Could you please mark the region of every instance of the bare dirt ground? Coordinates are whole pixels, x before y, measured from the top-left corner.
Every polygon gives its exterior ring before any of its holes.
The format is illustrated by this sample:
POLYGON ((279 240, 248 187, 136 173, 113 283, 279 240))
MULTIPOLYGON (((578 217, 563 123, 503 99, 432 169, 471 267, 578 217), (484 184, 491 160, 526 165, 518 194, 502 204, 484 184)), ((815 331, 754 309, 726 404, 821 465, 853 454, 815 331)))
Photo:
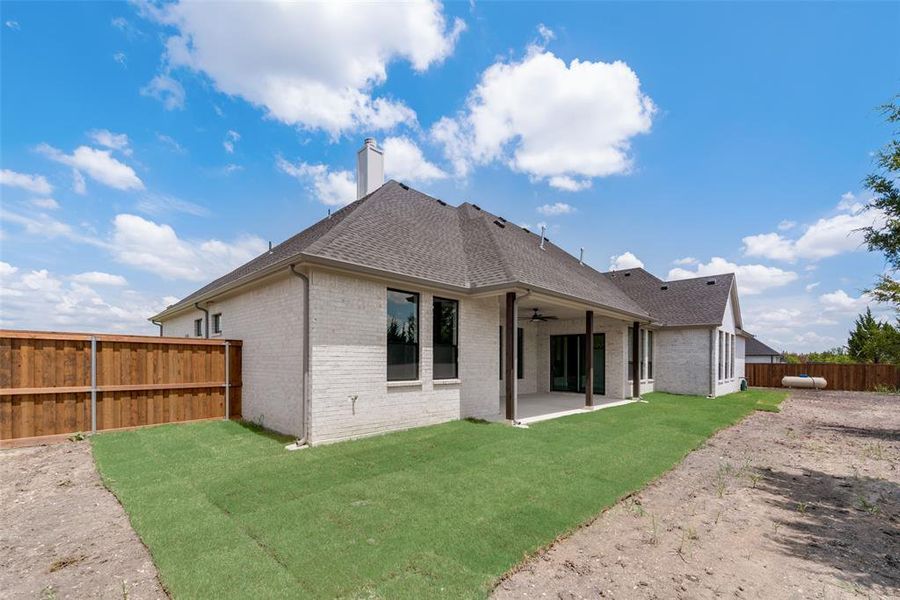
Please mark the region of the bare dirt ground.
POLYGON ((825 598, 900 598, 900 397, 860 393, 800 391, 784 403, 782 413, 756 413, 734 427, 717 434, 672 471, 634 497, 622 501, 591 524, 528 561, 494 590, 494 598, 825 598))
POLYGON ((121 505, 103 486, 96 471, 88 441, 0 451, 0 597, 53 599, 74 598, 154 599, 167 597, 158 581, 156 569, 147 550, 132 529, 121 505))

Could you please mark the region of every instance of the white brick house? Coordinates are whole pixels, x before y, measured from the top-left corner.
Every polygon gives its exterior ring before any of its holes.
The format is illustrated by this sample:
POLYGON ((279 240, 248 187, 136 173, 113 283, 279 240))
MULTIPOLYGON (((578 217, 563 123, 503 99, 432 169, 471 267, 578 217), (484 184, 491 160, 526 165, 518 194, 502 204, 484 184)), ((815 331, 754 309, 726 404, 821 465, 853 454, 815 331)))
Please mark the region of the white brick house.
POLYGON ((280 432, 297 435, 302 443, 318 444, 469 417, 522 420, 547 411, 569 410, 621 401, 654 390, 714 396, 738 391, 744 371, 744 343, 737 290, 732 274, 666 283, 639 269, 601 274, 547 240, 468 203, 453 207, 392 180, 383 184, 382 154, 368 139, 359 156, 360 199, 154 316, 163 336, 224 337, 243 340, 243 417, 280 432))

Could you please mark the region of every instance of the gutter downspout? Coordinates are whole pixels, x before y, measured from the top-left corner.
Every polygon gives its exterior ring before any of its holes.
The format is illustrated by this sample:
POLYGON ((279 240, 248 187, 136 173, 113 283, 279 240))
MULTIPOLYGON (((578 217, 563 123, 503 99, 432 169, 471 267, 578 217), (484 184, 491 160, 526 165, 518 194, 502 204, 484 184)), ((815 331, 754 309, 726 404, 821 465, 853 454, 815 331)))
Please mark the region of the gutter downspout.
POLYGON ((209 314, 208 309, 204 308, 200 306, 199 302, 194 304, 195 308, 201 311, 206 315, 204 320, 205 324, 205 338, 209 340, 209 314))
POLYGON ((290 271, 304 282, 303 296, 304 316, 303 379, 301 401, 301 430, 300 435, 294 443, 287 446, 287 450, 297 450, 308 446, 308 427, 307 410, 308 404, 310 360, 310 323, 309 292, 310 282, 307 275, 295 269, 295 264, 290 264, 290 271))
POLYGON ((157 321, 152 319, 150 319, 151 323, 159 327, 159 336, 163 338, 163 324, 161 321, 157 321))

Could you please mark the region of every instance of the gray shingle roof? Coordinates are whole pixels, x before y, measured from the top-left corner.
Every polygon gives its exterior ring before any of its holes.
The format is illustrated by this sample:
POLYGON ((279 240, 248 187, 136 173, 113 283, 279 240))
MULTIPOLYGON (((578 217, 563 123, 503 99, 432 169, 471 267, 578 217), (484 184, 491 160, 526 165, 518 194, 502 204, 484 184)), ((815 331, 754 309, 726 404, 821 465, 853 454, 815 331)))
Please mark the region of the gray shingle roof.
POLYGON ((190 305, 207 294, 291 259, 319 259, 418 279, 443 285, 471 290, 493 286, 518 285, 540 288, 642 318, 650 318, 647 310, 607 278, 548 241, 540 249, 540 237, 468 203, 455 207, 394 181, 389 181, 376 191, 335 213, 181 300, 166 311, 190 305))
POLYGON ((780 356, 782 353, 775 350, 757 339, 752 337, 747 337, 745 344, 745 356, 780 356))
POLYGON ((671 281, 663 281, 641 268, 635 268, 604 273, 605 277, 620 288, 649 312, 660 324, 670 326, 721 325, 727 303, 734 280, 734 274, 726 274, 671 281))

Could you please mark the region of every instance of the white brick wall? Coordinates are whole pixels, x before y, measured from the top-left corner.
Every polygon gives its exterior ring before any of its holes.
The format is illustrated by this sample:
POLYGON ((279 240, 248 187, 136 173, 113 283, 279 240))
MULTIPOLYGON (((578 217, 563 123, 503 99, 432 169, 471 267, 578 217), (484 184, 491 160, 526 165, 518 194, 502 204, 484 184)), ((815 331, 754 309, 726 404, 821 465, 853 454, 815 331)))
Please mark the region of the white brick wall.
POLYGON ((710 370, 709 349, 710 328, 674 328, 658 330, 657 335, 656 361, 654 366, 656 390, 668 393, 704 396, 710 394, 710 370))
MULTIPOLYGON (((242 359, 242 415, 244 419, 260 423, 267 428, 287 434, 298 435, 301 427, 303 329, 303 281, 287 272, 229 298, 208 305, 211 336, 243 340, 242 359), (212 314, 222 312, 222 335, 217 336, 212 333, 212 314)), ((163 322, 163 334, 167 336, 194 337, 194 320, 204 316, 201 311, 193 310, 163 322)))
MULTIPOLYGON (((312 347, 311 354, 311 441, 315 444, 359 437, 395 430, 443 422, 466 416, 483 416, 497 413, 497 366, 496 299, 460 299, 460 383, 436 384, 432 377, 432 293, 404 283, 388 285, 381 281, 316 269, 311 274, 312 347), (386 296, 388 287, 419 293, 420 379, 416 384, 397 386, 386 381, 386 296)), ((451 293, 440 296, 453 298, 451 293)))

